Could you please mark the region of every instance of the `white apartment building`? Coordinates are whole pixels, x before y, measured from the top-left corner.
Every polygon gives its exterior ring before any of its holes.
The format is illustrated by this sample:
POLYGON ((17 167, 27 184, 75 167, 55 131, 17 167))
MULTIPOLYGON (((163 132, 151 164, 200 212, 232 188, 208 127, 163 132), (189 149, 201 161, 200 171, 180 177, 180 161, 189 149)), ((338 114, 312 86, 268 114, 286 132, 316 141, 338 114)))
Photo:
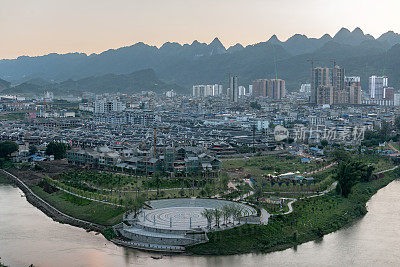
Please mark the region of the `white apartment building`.
POLYGON ((124 110, 125 110, 124 104, 116 99, 108 99, 104 98, 102 99, 97 99, 94 103, 94 113, 101 113, 120 112, 124 110))
POLYGON ((246 88, 243 86, 239 86, 238 88, 239 92, 239 96, 243 96, 246 95, 246 88))
POLYGON ((201 97, 216 96, 220 96, 222 93, 223 88, 222 85, 215 84, 213 85, 194 85, 193 88, 193 96, 196 97, 201 97))
POLYGON ((384 95, 384 87, 385 89, 388 85, 388 77, 384 76, 379 77, 377 76, 373 76, 369 77, 369 86, 370 98, 372 99, 376 99, 378 100, 383 99, 384 95))

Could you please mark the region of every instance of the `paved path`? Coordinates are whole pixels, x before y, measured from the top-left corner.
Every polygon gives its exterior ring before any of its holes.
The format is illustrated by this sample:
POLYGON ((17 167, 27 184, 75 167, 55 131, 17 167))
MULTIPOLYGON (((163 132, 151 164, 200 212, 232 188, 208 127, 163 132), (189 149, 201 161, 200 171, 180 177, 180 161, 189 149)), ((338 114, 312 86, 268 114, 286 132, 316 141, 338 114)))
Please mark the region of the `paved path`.
POLYGON ((398 153, 400 153, 400 151, 396 148, 390 143, 388 143, 388 145, 390 148, 398 153))
POLYGON ((114 206, 123 207, 125 206, 117 204, 102 200, 99 200, 83 196, 80 195, 67 190, 62 188, 58 186, 54 186, 58 189, 66 193, 76 196, 80 198, 86 199, 92 201, 101 203, 114 206))
MULTIPOLYGON (((323 196, 324 195, 330 192, 335 189, 338 183, 336 180, 329 188, 325 190, 318 194, 313 195, 300 198, 298 199, 305 199, 323 196)), ((292 204, 298 200, 295 198, 284 198, 286 199, 290 199, 292 200, 288 203, 289 211, 281 214, 284 215, 289 214, 293 212, 293 209, 292 204)), ((395 169, 399 168, 399 166, 395 166, 395 167, 375 173, 376 174, 380 174, 395 170, 395 169)), ((271 216, 275 215, 277 214, 271 214, 271 216)))
POLYGON ((385 173, 396 169, 400 166, 396 166, 390 169, 385 170, 375 173, 376 174, 380 174, 385 173))
MULTIPOLYGON (((84 184, 85 184, 93 189, 101 191, 121 193, 137 193, 149 191, 150 192, 156 192, 157 190, 158 189, 154 189, 130 190, 121 190, 113 189, 113 190, 106 188, 100 188, 92 185, 88 183, 84 182, 84 184)), ((160 188, 159 191, 179 190, 183 189, 186 190, 192 190, 193 188, 194 187, 186 188, 188 187, 181 188, 183 187, 179 187, 177 188, 160 188)))
POLYGON ((311 175, 317 173, 328 169, 336 165, 337 163, 338 162, 334 162, 330 164, 321 168, 307 173, 307 175, 311 175))

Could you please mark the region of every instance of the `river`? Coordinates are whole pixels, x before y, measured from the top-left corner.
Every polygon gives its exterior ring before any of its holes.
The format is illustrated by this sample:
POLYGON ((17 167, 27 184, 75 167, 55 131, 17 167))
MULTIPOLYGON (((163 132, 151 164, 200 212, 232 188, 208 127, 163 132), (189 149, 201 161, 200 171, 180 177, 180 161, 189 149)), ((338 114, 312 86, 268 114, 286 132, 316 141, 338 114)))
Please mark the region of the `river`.
POLYGON ((285 266, 289 265, 304 266, 400 266, 400 210, 400 181, 394 181, 374 195, 368 203, 368 214, 352 226, 327 235, 320 241, 309 242, 287 250, 264 254, 250 254, 231 256, 206 257, 202 256, 167 256, 159 260, 152 259, 150 253, 119 247, 109 242, 103 237, 76 227, 57 223, 27 202, 25 197, 21 197, 22 191, 10 185, 0 185, 0 252, 1 262, 9 266, 27 266, 31 264, 38 266, 93 266, 97 267, 106 266, 188 266, 192 267, 201 266, 219 266, 223 267, 248 266, 285 266))

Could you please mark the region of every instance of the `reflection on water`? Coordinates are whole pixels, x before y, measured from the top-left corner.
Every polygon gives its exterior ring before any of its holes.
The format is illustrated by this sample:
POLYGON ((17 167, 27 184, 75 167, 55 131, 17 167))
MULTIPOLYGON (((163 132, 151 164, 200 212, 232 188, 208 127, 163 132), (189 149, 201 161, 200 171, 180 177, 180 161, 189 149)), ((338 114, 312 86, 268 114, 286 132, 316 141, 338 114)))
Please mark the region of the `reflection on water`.
POLYGON ((336 266, 341 265, 372 266, 381 265, 400 266, 400 259, 398 255, 400 248, 400 181, 395 181, 377 193, 368 204, 369 213, 361 220, 349 228, 327 235, 321 241, 309 242, 292 249, 266 254, 251 254, 217 257, 180 256, 166 257, 160 260, 151 259, 149 253, 118 247, 104 239, 101 235, 96 235, 75 227, 54 222, 40 211, 32 206, 21 196, 22 192, 17 188, 7 185, 0 185, 0 255, 2 263, 12 266, 26 266, 32 263, 36 266, 175 266, 225 266, 229 267, 242 266, 271 266, 286 265, 309 266, 336 266))

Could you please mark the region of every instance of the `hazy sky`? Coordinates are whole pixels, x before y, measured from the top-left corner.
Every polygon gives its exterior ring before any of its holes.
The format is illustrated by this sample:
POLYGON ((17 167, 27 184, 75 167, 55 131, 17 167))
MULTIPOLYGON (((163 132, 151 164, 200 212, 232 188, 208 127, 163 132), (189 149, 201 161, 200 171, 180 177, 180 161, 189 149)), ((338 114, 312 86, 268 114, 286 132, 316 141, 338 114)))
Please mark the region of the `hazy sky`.
POLYGON ((275 32, 280 40, 285 40, 295 33, 301 33, 311 37, 319 37, 326 33, 333 35, 343 26, 352 30, 358 26, 365 32, 377 37, 389 30, 400 32, 400 20, 398 16, 400 5, 399 0, 235 0, 33 0, 0 0, 0 58, 13 58, 23 55, 41 55, 53 52, 63 53, 76 51, 91 53, 133 44, 140 41, 158 46, 167 41, 176 41, 182 43, 191 43, 194 39, 209 43, 217 35, 226 47, 239 42, 245 45, 267 40, 275 32))

